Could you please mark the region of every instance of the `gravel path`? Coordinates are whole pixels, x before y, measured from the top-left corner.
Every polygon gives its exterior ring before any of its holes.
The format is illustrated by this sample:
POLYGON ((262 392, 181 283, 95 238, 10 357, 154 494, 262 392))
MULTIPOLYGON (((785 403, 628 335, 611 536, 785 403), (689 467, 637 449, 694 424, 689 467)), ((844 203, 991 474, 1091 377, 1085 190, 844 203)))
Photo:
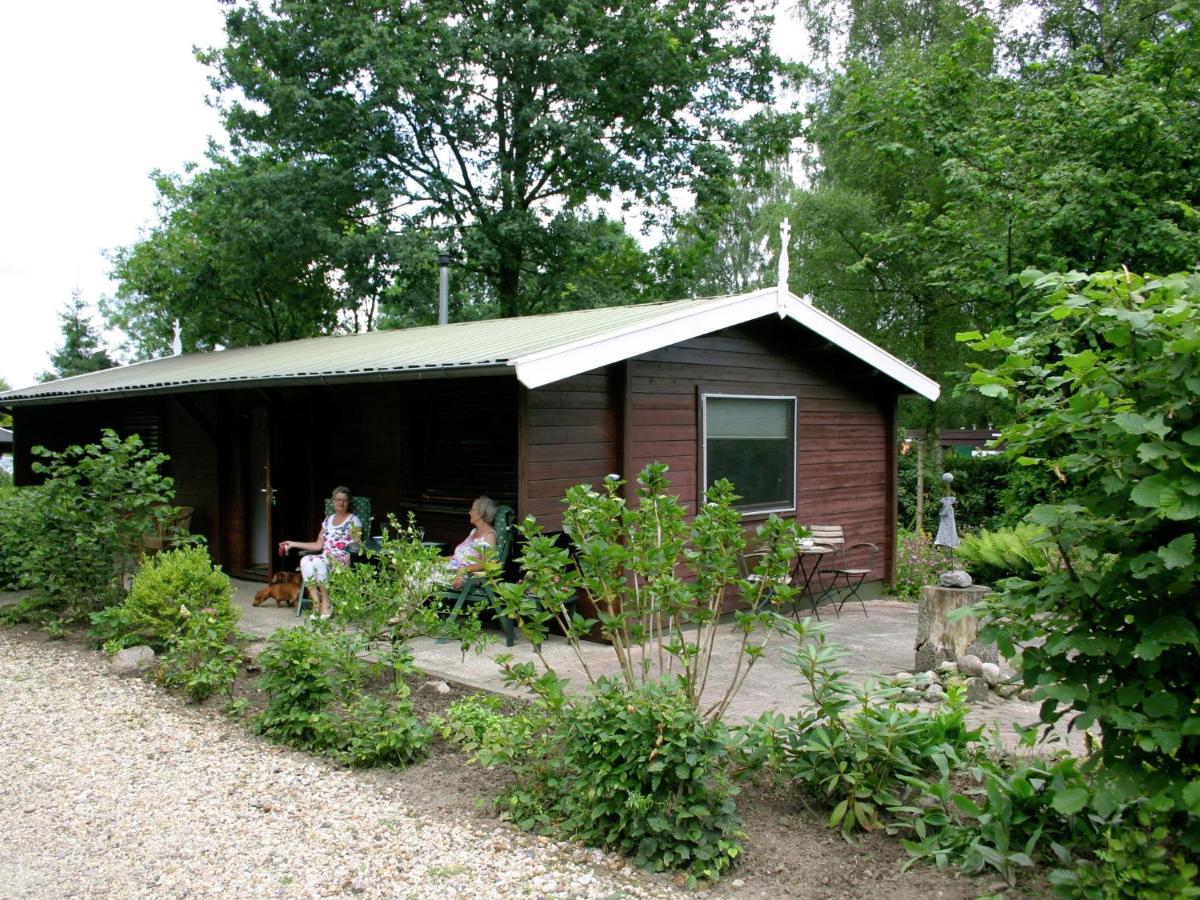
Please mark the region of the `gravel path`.
POLYGON ((0 895, 7 897, 412 897, 663 896, 674 893, 664 881, 632 870, 616 857, 483 824, 441 821, 407 811, 403 798, 349 772, 254 738, 237 725, 191 710, 174 697, 141 680, 116 678, 101 655, 58 645, 31 645, 0 633, 0 895))

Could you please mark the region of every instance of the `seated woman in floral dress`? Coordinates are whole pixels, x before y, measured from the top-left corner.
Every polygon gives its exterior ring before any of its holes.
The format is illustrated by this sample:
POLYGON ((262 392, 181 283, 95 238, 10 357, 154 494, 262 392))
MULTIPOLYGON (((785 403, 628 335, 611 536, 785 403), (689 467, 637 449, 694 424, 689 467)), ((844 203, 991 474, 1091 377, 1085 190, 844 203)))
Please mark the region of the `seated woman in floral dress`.
POLYGON ((350 512, 351 496, 349 489, 339 485, 332 492, 333 513, 325 519, 316 540, 312 542, 282 541, 277 548, 281 556, 293 549, 315 552, 320 555, 303 556, 300 561, 301 571, 309 588, 310 597, 321 618, 328 618, 331 614, 327 583, 330 567, 348 565, 353 552, 361 542, 363 525, 356 515, 350 512))

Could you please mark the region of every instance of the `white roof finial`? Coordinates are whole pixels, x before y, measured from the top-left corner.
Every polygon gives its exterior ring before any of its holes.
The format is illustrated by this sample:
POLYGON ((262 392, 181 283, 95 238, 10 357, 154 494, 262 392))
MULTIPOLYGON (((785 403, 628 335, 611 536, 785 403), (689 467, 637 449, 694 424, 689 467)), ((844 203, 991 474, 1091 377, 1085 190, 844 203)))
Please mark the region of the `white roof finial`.
POLYGON ((176 319, 174 322, 174 334, 172 344, 172 349, 173 355, 177 356, 182 354, 182 333, 180 320, 176 319))
POLYGON ((787 290, 790 270, 789 256, 790 226, 789 219, 785 217, 780 224, 780 251, 778 261, 778 276, 777 285, 780 289, 787 290))

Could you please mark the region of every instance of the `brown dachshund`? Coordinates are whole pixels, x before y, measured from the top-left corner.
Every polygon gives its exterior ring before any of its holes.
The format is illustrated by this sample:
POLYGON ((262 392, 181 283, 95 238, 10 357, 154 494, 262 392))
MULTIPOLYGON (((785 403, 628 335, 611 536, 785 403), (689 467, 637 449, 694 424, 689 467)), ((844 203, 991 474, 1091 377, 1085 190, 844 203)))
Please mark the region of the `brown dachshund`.
POLYGON ((298 572, 285 572, 281 571, 274 573, 268 585, 256 593, 253 605, 257 608, 269 598, 275 599, 277 607, 286 605, 290 607, 295 605, 299 597, 302 581, 302 575, 298 572))

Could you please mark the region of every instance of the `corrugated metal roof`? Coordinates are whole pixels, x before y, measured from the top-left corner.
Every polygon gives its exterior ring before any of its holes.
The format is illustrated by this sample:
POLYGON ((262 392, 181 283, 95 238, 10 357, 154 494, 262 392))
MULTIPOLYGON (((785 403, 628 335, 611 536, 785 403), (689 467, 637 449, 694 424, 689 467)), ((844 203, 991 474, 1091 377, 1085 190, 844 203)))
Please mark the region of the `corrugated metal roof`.
POLYGON ((432 374, 513 370, 521 382, 532 388, 686 339, 775 313, 809 328, 911 390, 933 400, 939 393, 937 384, 785 289, 768 288, 739 295, 605 308, 317 338, 216 352, 188 354, 148 361, 0 393, 0 405, 8 406, 109 395, 197 389, 226 385, 258 385, 371 379, 390 380, 432 374))
POLYGON ((727 298, 716 298, 602 308, 506 319, 497 319, 323 337, 205 353, 190 353, 122 366, 0 393, 0 404, 19 404, 26 401, 150 391, 195 386, 337 379, 376 375, 396 375, 420 371, 508 367, 518 357, 620 330, 663 316, 702 307, 727 298))

